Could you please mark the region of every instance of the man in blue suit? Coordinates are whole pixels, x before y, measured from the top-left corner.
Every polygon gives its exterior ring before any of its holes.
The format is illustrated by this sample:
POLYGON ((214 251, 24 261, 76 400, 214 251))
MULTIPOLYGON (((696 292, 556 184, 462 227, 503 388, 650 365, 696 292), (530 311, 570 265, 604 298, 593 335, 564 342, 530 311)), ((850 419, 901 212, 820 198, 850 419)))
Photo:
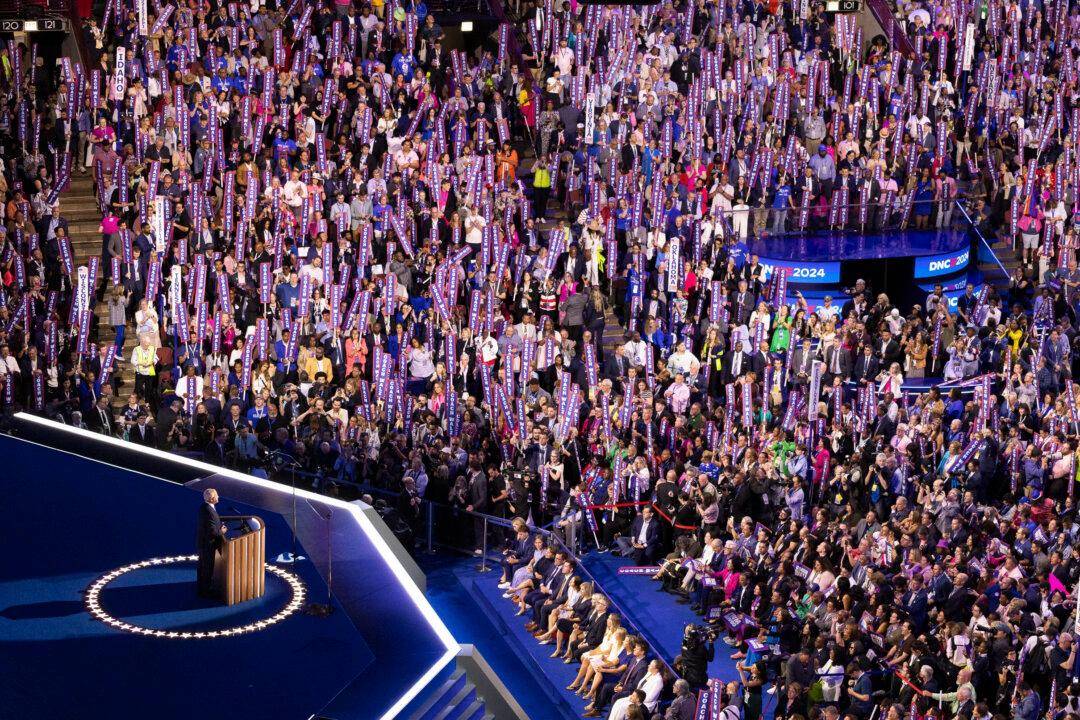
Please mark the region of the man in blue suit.
POLYGON ((616 542, 619 554, 633 559, 635 565, 646 565, 654 561, 660 551, 660 526, 651 506, 644 506, 639 516, 633 520, 629 534, 618 538, 616 542))
POLYGON ((901 607, 907 612, 916 632, 921 632, 925 629, 927 621, 928 605, 929 598, 926 590, 923 586, 922 576, 916 575, 910 579, 908 592, 904 593, 901 599, 901 607))
POLYGON ((606 676, 596 695, 596 700, 587 707, 584 717, 601 717, 600 709, 605 707, 611 702, 630 695, 638 686, 647 673, 649 664, 648 656, 648 646, 645 640, 641 638, 636 638, 633 643, 632 657, 626 662, 626 670, 619 675, 611 674, 606 676))

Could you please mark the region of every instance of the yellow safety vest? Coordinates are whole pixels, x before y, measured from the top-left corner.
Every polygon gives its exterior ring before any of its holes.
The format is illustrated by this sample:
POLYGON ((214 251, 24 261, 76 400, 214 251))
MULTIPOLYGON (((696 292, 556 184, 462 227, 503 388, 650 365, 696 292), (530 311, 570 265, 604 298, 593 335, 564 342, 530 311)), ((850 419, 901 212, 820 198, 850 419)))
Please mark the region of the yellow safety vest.
POLYGON ((137 372, 146 375, 155 376, 156 352, 154 348, 143 348, 141 345, 135 349, 135 363, 137 372), (145 367, 149 369, 144 371, 145 367))

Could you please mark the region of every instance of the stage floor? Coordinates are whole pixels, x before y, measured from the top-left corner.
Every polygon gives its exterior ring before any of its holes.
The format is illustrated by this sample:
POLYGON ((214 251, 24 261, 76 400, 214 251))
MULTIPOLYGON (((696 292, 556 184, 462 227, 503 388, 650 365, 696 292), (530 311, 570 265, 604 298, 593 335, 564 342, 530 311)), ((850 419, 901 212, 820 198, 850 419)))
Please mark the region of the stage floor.
POLYGON ((949 253, 967 247, 971 242, 965 230, 957 229, 936 230, 900 230, 881 233, 837 233, 833 232, 808 235, 767 236, 749 241, 749 250, 764 258, 793 261, 850 261, 921 256, 949 253))
MULTIPOLYGON (((132 562, 193 554, 199 491, 5 436, 0 436, 0 457, 5 458, 0 487, 7 512, 0 529, 0 544, 7 556, 0 565, 0 718, 222 718, 231 717, 306 718, 325 707, 367 669, 374 669, 376 656, 345 611, 321 619, 297 611, 279 622, 246 634, 196 639, 149 637, 118 629, 90 616, 82 593, 100 576, 132 562)), ((139 568, 114 580, 101 593, 101 607, 122 622, 158 630, 219 632, 272 617, 291 601, 293 589, 279 578, 268 576, 265 597, 225 609, 197 598, 193 562, 139 568)), ((225 496, 218 507, 221 514, 257 514, 267 522, 267 559, 291 548, 291 530, 279 514, 240 503, 225 496)), ((327 587, 313 564, 304 561, 290 567, 306 587, 309 599, 325 601, 327 587)))

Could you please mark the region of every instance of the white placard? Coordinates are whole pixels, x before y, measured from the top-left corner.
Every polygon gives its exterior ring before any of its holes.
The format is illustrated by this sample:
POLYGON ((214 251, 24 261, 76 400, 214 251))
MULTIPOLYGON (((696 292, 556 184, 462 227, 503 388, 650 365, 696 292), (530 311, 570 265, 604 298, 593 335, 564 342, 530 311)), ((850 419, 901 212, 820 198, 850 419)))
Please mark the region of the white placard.
POLYGON ((115 70, 113 81, 114 96, 118 99, 122 99, 126 91, 126 50, 123 46, 119 46, 116 51, 115 70))

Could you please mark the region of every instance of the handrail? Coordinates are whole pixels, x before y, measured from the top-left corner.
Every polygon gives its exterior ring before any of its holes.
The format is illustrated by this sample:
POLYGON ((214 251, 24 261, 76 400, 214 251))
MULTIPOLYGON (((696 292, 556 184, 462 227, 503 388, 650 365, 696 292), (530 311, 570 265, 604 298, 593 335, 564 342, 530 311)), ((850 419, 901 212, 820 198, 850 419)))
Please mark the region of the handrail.
MULTIPOLYGON (((544 536, 549 544, 554 544, 561 548, 574 563, 575 569, 588 577, 595 587, 603 589, 593 573, 589 571, 578 555, 555 533, 543 526, 535 526, 530 529, 544 536)), ((422 506, 452 510, 457 513, 471 516, 484 520, 490 525, 508 528, 512 527, 511 521, 504 518, 455 507, 423 498, 421 498, 422 506)), ((641 629, 631 620, 626 610, 619 605, 609 592, 603 591, 604 596, 608 599, 611 607, 618 611, 622 618, 624 626, 628 626, 639 635, 644 635, 641 629)), ((658 648, 653 647, 655 655, 667 669, 672 679, 680 677, 658 648)), ((397 496, 393 491, 364 484, 361 489, 382 495, 397 496)), ((298 476, 316 476, 316 474, 305 471, 296 471, 298 476)), ((427 522, 431 522, 432 513, 421 513, 427 517, 427 522)))
POLYGON ((970 228, 974 231, 976 235, 1004 276, 1008 282, 1011 278, 1010 274, 997 256, 993 249, 967 211, 963 204, 958 199, 954 201, 967 221, 970 228))
MULTIPOLYGON (((767 206, 747 206, 743 209, 721 210, 715 213, 723 220, 725 232, 734 234, 733 221, 735 217, 747 217, 760 212, 768 213, 769 217, 766 221, 766 229, 770 237, 801 235, 811 235, 825 231, 840 232, 844 231, 857 232, 864 230, 916 230, 912 218, 903 219, 903 207, 892 204, 887 217, 877 226, 876 213, 886 205, 879 200, 866 203, 852 202, 834 205, 830 200, 825 211, 830 220, 834 209, 848 209, 847 223, 835 223, 829 222, 815 227, 814 216, 822 210, 816 205, 811 205, 808 209, 809 216, 805 228, 799 227, 800 205, 786 207, 785 229, 779 233, 773 233, 770 226, 774 208, 767 206), (859 209, 863 207, 868 208, 866 224, 861 226, 858 220, 859 209)), ((951 200, 934 200, 928 201, 940 211, 947 203, 980 198, 983 194, 968 194, 958 196, 951 200)), ((929 226, 920 230, 930 231, 947 229, 929 226)))
POLYGON ((884 0, 866 0, 865 4, 880 26, 893 48, 898 50, 907 58, 915 57, 915 48, 903 27, 897 20, 892 10, 884 0))

